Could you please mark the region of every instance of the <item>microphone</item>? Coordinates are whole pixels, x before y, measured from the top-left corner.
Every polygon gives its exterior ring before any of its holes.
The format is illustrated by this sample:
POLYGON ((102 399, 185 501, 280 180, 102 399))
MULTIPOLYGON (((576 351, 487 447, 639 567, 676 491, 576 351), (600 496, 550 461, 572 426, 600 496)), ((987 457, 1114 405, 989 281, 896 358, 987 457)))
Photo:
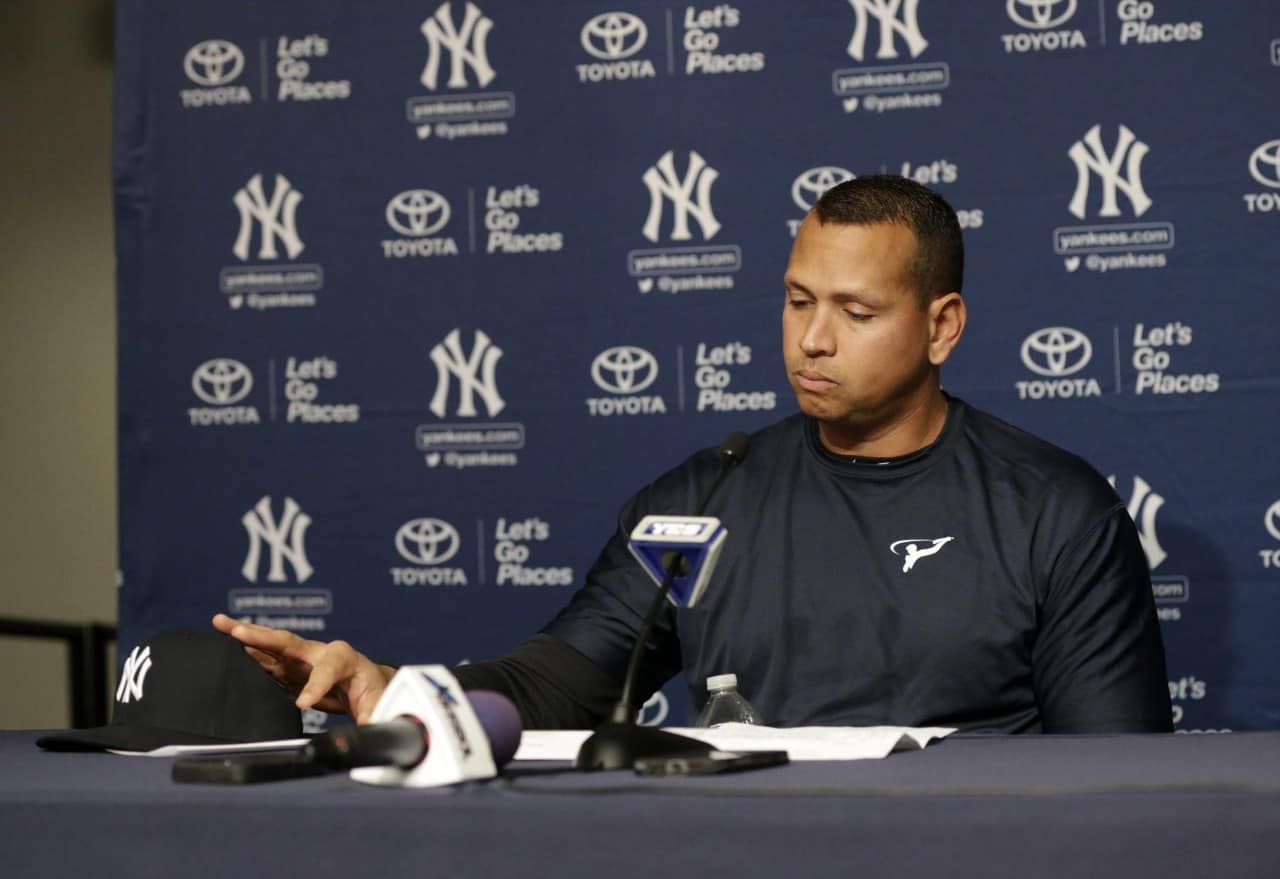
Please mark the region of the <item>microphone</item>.
POLYGON ((378 755, 417 763, 407 766, 391 762, 353 767, 349 773, 354 780, 375 785, 402 787, 427 787, 453 784, 464 780, 493 778, 502 764, 512 759, 521 737, 521 721, 515 707, 502 695, 487 691, 464 692, 449 670, 441 665, 402 666, 385 688, 369 719, 376 724, 415 718, 429 732, 428 741, 422 743, 421 730, 414 731, 414 724, 402 725, 394 732, 373 734, 383 744, 388 736, 396 741, 378 755))
POLYGON ((731 467, 745 459, 750 438, 744 433, 738 432, 729 436, 719 447, 719 465, 716 477, 701 499, 695 516, 645 516, 630 535, 629 548, 661 589, 668 571, 674 566, 675 570, 670 588, 674 603, 692 608, 704 592, 728 533, 717 518, 702 516, 712 496, 731 467))
POLYGON ((621 695, 608 721, 600 725, 582 745, 575 761, 575 768, 589 771, 630 768, 641 758, 704 753, 713 749, 706 743, 651 727, 641 727, 636 722, 632 695, 644 647, 677 578, 681 576, 693 587, 683 594, 690 606, 701 596, 727 533, 716 518, 701 515, 730 470, 744 459, 748 451, 749 437, 739 431, 729 436, 719 447, 717 474, 700 500, 695 517, 645 517, 633 532, 630 547, 652 575, 654 571, 646 560, 655 547, 637 547, 637 532, 642 545, 645 537, 645 523, 656 519, 671 526, 661 529, 668 540, 659 557, 663 573, 660 585, 637 634, 624 677, 621 695), (686 531, 684 546, 669 541, 673 531, 686 531), (688 552, 696 546, 699 552, 688 552))
POLYGON ((628 546, 632 554, 644 567, 656 584, 661 588, 669 570, 674 569, 668 599, 678 606, 693 607, 704 593, 728 532, 716 517, 696 516, 669 516, 647 515, 632 530, 628 546))
POLYGON ((735 432, 724 440, 718 450, 718 469, 716 478, 705 493, 697 509, 696 515, 700 515, 704 512, 712 497, 731 468, 745 459, 749 446, 749 436, 742 432, 735 432))
MULTIPOLYGON (((411 770, 425 759, 430 749, 431 737, 426 723, 416 715, 405 714, 393 720, 361 725, 348 725, 331 730, 313 739, 302 751, 306 759, 332 770, 342 770, 370 766, 392 766, 411 770)), ((504 695, 492 691, 476 690, 468 693, 467 697, 489 744, 495 766, 499 769, 509 763, 518 748, 522 727, 517 709, 504 695)))
MULTIPOLYGON (((407 712, 389 721, 336 728, 316 737, 299 751, 245 754, 211 758, 180 759, 174 763, 170 777, 176 782, 234 784, 247 784, 313 776, 366 767, 365 771, 397 773, 401 776, 423 764, 431 753, 432 721, 407 712)), ((467 700, 492 759, 493 772, 471 771, 450 766, 426 783, 451 783, 465 777, 488 777, 511 761, 519 745, 523 727, 517 710, 507 697, 493 691, 478 690, 467 693, 467 700)), ((457 757, 459 763, 476 758, 477 747, 451 726, 436 728, 441 747, 440 761, 450 762, 450 751, 461 743, 463 754, 457 757)))
POLYGON ((303 758, 332 770, 346 770, 357 767, 391 765, 406 769, 417 766, 427 754, 430 744, 430 734, 419 718, 407 715, 399 719, 381 723, 362 725, 346 725, 329 731, 315 738, 302 749, 303 758))

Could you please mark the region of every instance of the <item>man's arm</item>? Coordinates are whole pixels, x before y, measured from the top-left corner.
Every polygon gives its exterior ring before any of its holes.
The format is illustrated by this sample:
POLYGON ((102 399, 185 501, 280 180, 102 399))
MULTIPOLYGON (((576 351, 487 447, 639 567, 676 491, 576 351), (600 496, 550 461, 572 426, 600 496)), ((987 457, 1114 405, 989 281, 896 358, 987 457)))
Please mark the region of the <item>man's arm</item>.
MULTIPOLYGON (((643 621, 657 590, 627 549, 627 536, 638 517, 635 500, 624 507, 619 528, 587 574, 585 583, 543 631, 497 660, 455 668, 454 673, 466 689, 492 689, 507 695, 519 709, 526 728, 593 728, 610 715, 620 697, 627 664, 643 621)), ((648 637, 633 691, 635 701, 642 701, 680 670, 680 651, 673 610, 665 605, 648 637)))
POLYGON ((1171 713, 1162 640, 1153 600, 1147 563, 1135 527, 1119 502, 1088 530, 1063 548, 1053 560, 1043 601, 1038 635, 1033 650, 1033 680, 1045 733, 1171 732, 1171 713))
MULTIPOLYGON (((609 715, 620 694, 626 664, 644 616, 655 595, 655 586, 630 554, 627 539, 635 523, 647 512, 682 512, 692 509, 717 470, 715 449, 701 451, 629 500, 619 516, 619 526, 570 602, 540 633, 496 660, 456 668, 453 672, 465 689, 492 689, 513 699, 527 728, 592 728, 609 715)), ((341 640, 328 643, 306 640, 290 632, 242 623, 219 613, 213 620, 215 628, 242 642, 252 657, 297 696, 297 706, 350 714, 357 722, 366 722, 396 668, 374 662, 341 640)), ((665 607, 649 637, 634 691, 642 699, 681 669, 680 650, 673 611, 665 607)))
MULTIPOLYGON (((620 693, 620 683, 572 647, 552 636, 540 633, 497 660, 457 667, 452 672, 465 690, 489 689, 507 696, 518 708, 525 728, 593 728, 609 714, 620 693)), ((213 618, 214 627, 244 644, 246 651, 267 671, 296 696, 296 706, 350 715, 358 724, 367 722, 396 668, 374 662, 343 641, 321 642, 305 639, 289 631, 243 623, 221 614, 213 618)))
MULTIPOLYGON (((609 715, 621 694, 624 670, 642 620, 655 595, 655 587, 627 550, 627 536, 638 515, 634 499, 624 510, 619 528, 587 575, 586 583, 545 630, 498 659, 452 669, 464 689, 489 689, 507 696, 516 705, 526 728, 593 728, 609 715)), ((396 669, 372 661, 343 641, 326 643, 304 639, 290 632, 240 622, 220 614, 213 619, 216 628, 243 643, 254 659, 297 696, 296 705, 349 714, 359 723, 366 722, 396 669)), ((634 691, 642 698, 658 688, 681 667, 671 608, 665 607, 649 640, 634 691)))
POLYGON ((516 705, 526 729, 593 728, 607 717, 620 695, 622 683, 565 642, 551 635, 539 634, 518 646, 507 654, 495 660, 461 666, 451 670, 465 690, 486 689, 504 694, 516 705))

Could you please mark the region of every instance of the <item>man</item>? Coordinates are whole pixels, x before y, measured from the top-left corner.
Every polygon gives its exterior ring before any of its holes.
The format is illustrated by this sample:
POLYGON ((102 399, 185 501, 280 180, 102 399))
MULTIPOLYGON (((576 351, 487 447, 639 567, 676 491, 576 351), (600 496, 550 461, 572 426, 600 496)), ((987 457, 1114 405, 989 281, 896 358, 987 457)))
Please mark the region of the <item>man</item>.
MULTIPOLYGON (((747 459, 728 476, 706 512, 720 517, 731 535, 706 594, 695 609, 667 609, 650 642, 637 692, 645 695, 682 669, 697 693, 708 674, 732 672, 767 724, 938 725, 997 732, 1168 731, 1171 717, 1162 645, 1144 556, 1123 502, 1085 462, 943 393, 939 373, 964 331, 963 246, 955 213, 939 195, 905 178, 875 175, 840 184, 822 197, 798 231, 784 281, 783 348, 787 373, 801 412, 754 434, 747 459)), ((497 661, 457 669, 464 687, 496 689, 512 696, 529 726, 593 727, 610 711, 653 586, 628 553, 626 537, 642 515, 687 513, 715 475, 716 455, 706 450, 632 497, 621 513, 620 526, 568 606, 536 636, 497 661)), ((241 625, 220 614, 214 625, 245 643, 264 667, 299 691, 298 703, 367 718, 392 672, 340 642, 325 645, 279 631, 241 625)))

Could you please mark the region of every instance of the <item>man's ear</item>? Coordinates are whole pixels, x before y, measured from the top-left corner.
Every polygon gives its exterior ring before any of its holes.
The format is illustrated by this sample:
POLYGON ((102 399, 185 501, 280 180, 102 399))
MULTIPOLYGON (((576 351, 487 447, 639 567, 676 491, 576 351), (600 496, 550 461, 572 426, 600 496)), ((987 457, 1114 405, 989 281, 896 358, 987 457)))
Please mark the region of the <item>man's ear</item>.
POLYGON ((947 360, 962 335, 967 319, 967 311, 962 295, 957 292, 950 292, 932 300, 929 306, 930 329, 929 352, 929 359, 932 365, 940 366, 947 360))

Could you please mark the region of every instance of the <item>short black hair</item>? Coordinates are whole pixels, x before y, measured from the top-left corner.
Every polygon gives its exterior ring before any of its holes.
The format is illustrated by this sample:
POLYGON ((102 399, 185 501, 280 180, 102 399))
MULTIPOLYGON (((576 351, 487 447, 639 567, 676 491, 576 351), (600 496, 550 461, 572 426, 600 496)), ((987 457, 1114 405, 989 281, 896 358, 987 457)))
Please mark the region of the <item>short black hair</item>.
POLYGON ((952 206, 936 192, 917 182, 897 175, 870 175, 848 180, 829 189, 814 205, 813 214, 821 224, 861 225, 879 223, 892 223, 904 226, 912 231, 917 241, 909 268, 910 277, 922 309, 935 298, 952 291, 960 292, 963 278, 964 248, 958 218, 952 206))

